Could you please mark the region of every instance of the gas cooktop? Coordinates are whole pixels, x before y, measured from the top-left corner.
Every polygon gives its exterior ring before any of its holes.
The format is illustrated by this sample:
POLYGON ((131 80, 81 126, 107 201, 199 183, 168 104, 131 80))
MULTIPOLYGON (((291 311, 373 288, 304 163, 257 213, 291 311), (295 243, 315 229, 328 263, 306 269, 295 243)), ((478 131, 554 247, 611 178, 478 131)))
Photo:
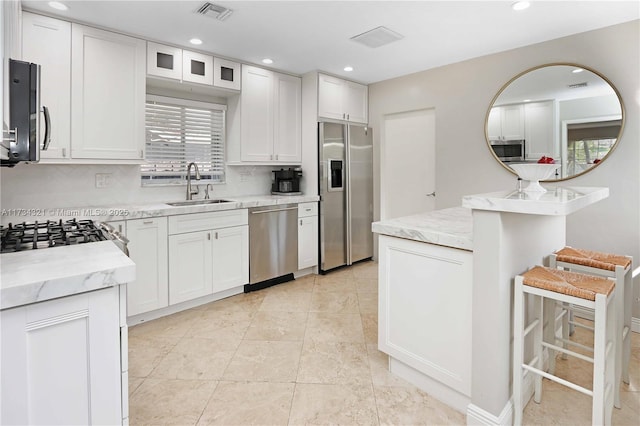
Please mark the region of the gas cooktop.
POLYGON ((39 222, 38 221, 30 223, 26 222, 4 226, 0 226, 1 245, 0 253, 16 252, 26 250, 46 248, 94 242, 107 240, 107 237, 97 224, 90 220, 81 220, 71 219, 66 221, 60 220, 56 221, 50 220, 39 222))

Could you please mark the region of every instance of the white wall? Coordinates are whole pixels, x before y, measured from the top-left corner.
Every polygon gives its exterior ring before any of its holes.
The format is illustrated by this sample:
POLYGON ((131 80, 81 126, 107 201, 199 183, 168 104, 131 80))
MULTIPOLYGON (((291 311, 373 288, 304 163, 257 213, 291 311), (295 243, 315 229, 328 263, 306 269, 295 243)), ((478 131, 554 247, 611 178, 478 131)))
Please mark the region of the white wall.
MULTIPOLYGON (((617 148, 606 161, 587 174, 559 184, 566 186, 605 186, 611 188, 609 198, 572 215, 567 218, 567 243, 575 246, 610 252, 633 255, 637 265, 640 259, 640 20, 631 22, 432 69, 370 85, 370 123, 374 129, 374 170, 380 164, 380 125, 385 114, 428 108, 436 108, 436 209, 460 205, 463 195, 515 188, 516 177, 498 164, 490 153, 484 138, 484 124, 491 101, 500 88, 514 76, 527 69, 547 63, 566 62, 579 64, 595 69, 608 78, 621 94, 626 111, 625 127, 617 148)), ((375 219, 379 218, 379 176, 375 178, 375 219)), ((640 304, 634 297, 634 317, 640 318, 640 304)), ((636 281, 636 291, 640 284, 636 281)))

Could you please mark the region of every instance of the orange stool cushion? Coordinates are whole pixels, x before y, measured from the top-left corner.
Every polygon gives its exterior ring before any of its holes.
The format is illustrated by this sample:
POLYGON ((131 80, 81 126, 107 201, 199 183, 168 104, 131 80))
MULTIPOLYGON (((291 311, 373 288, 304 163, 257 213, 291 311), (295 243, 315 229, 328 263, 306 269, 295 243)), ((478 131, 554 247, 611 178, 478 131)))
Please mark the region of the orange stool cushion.
POLYGON ((602 294, 609 295, 615 287, 615 282, 605 278, 584 274, 566 271, 539 266, 536 266, 523 274, 523 284, 529 286, 547 290, 580 298, 587 300, 595 301, 596 294, 602 294))
POLYGON ((631 264, 631 259, 624 256, 599 252, 569 247, 565 247, 555 253, 557 261, 591 267, 604 270, 615 271, 616 266, 621 266, 626 268, 631 264))

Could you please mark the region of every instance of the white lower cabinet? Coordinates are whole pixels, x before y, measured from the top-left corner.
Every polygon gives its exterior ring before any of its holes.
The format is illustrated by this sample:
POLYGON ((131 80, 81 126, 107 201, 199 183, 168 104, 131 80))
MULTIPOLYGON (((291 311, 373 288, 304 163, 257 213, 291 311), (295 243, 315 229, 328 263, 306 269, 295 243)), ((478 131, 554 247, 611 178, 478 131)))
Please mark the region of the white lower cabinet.
POLYGON ((174 216, 169 218, 169 304, 172 305, 247 284, 249 275, 248 250, 248 211, 244 209, 174 216))
POLYGON ((213 231, 214 236, 213 241, 212 255, 213 275, 213 293, 218 292, 242 285, 247 284, 249 280, 248 249, 248 226, 237 226, 213 231))
POLYGON ((317 203, 312 202, 310 203, 302 203, 298 205, 298 268, 300 270, 318 265, 318 230, 317 203))
POLYGON ((414 378, 413 382, 448 388, 457 392, 460 398, 468 398, 471 394, 471 310, 473 254, 468 251, 382 235, 379 238, 379 302, 378 341, 379 349, 390 356, 392 370, 398 361, 427 378, 414 378))
POLYGON ((127 285, 128 315, 132 316, 168 306, 168 274, 167 217, 157 217, 156 218, 128 220, 126 224, 126 234, 129 241, 128 247, 130 257, 136 265, 137 279, 127 285))
POLYGON ((1 362, 1 424, 121 424, 127 421, 128 402, 122 388, 127 389, 126 376, 126 347, 121 351, 121 333, 123 328, 126 337, 126 324, 121 324, 121 306, 120 287, 116 286, 104 289, 6 310, 0 312, 2 339, 1 362))
POLYGON ((169 304, 175 304, 213 293, 213 276, 212 259, 213 247, 211 239, 211 231, 201 231, 169 236, 169 279, 170 283, 169 294, 169 304))

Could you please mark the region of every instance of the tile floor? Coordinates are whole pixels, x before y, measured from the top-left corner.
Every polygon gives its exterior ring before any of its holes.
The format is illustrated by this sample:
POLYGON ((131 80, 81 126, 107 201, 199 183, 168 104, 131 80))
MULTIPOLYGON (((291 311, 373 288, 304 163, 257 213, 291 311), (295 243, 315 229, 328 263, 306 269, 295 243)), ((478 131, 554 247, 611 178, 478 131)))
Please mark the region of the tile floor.
MULTIPOLYGON (((465 424, 465 416, 455 411, 387 371, 387 356, 377 350, 377 263, 367 262, 323 276, 309 276, 257 292, 239 295, 129 328, 129 383, 131 424, 296 425, 300 424, 385 425, 426 425, 465 424)), ((529 403, 525 411, 525 424, 590 424, 590 398, 545 381, 542 404, 529 403)), ((622 393, 623 409, 614 411, 614 424, 636 424, 640 414, 640 335, 633 333, 632 385, 625 385, 622 393)), ((558 361, 558 370, 588 378, 585 367, 572 361, 558 361)))

